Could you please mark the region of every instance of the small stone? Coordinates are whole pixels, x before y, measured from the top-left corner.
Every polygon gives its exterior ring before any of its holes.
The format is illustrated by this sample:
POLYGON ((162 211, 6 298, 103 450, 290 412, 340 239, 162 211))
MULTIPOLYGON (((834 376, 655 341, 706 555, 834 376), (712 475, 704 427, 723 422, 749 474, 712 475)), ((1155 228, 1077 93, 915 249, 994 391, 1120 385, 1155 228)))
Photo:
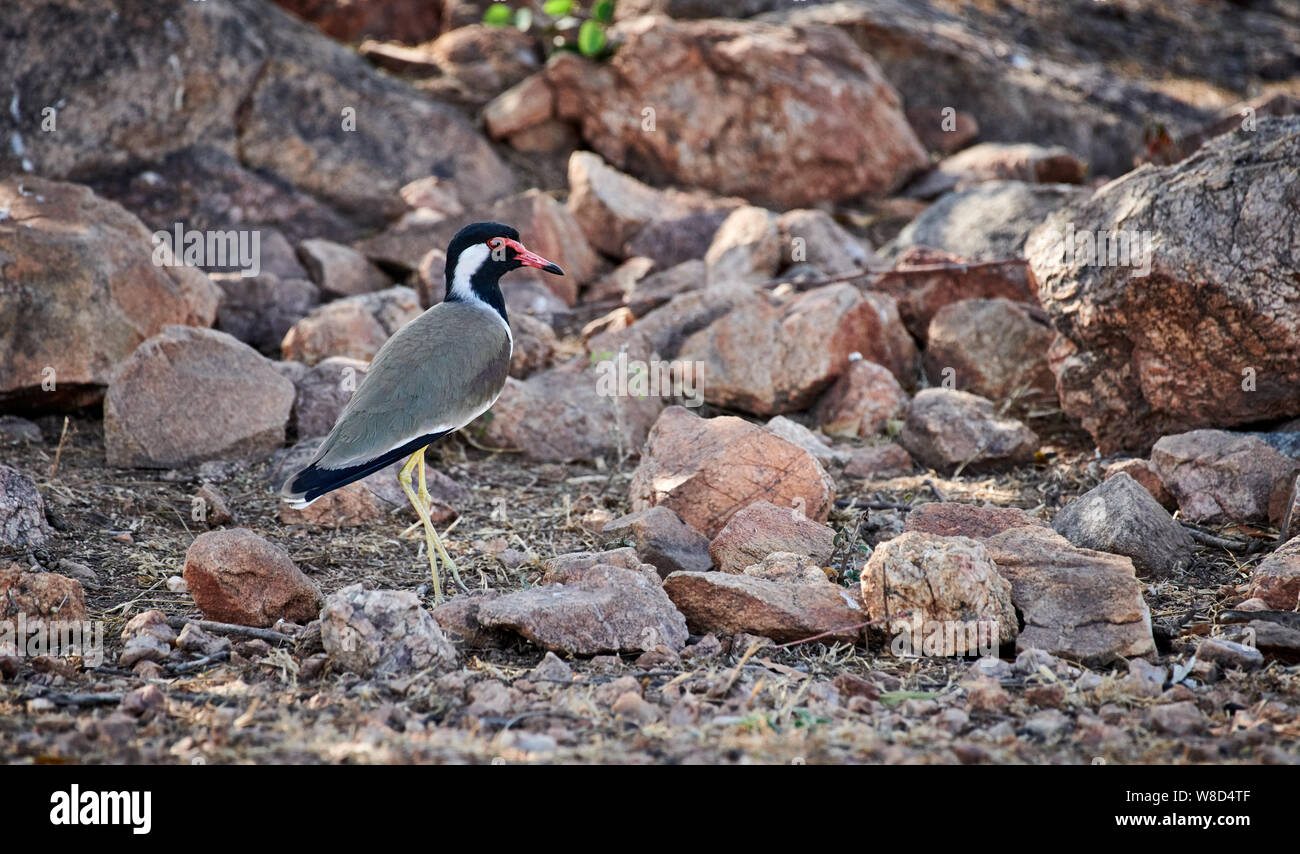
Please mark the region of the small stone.
POLYGON ((1197 734, 1203 731, 1207 725, 1205 717, 1193 701, 1182 701, 1154 707, 1148 713, 1148 719, 1156 731, 1169 735, 1182 736, 1197 734))
POLYGON ((149 684, 125 694, 119 706, 120 711, 138 717, 144 717, 162 710, 166 707, 166 697, 157 685, 149 684))
POLYGON ((662 578, 676 571, 708 571, 713 565, 709 550, 709 540, 687 525, 670 509, 664 506, 653 506, 612 520, 603 526, 602 533, 610 536, 627 538, 634 542, 638 558, 643 562, 655 566, 662 578))
POLYGON ((1196 659, 1215 663, 1225 669, 1255 670, 1262 666, 1264 661, 1263 654, 1256 648, 1232 641, 1218 638, 1207 638, 1198 645, 1196 652, 1196 659))
POLYGON ((869 437, 883 433, 890 421, 901 419, 907 410, 909 399, 893 373, 883 366, 862 358, 851 359, 847 368, 817 402, 813 413, 826 435, 850 437, 869 437))
POLYGON ((733 515, 709 545, 709 554, 718 571, 730 573, 744 572, 745 568, 762 561, 774 552, 790 552, 809 557, 820 565, 830 561, 835 533, 830 527, 807 518, 789 508, 779 507, 767 501, 756 501, 733 515))
POLYGON ((573 670, 553 652, 547 651, 541 662, 530 672, 529 678, 533 681, 541 681, 567 684, 573 681, 573 670))
POLYGON ((615 715, 632 719, 644 725, 655 722, 661 716, 658 707, 646 701, 637 692, 629 692, 620 696, 611 706, 611 712, 615 715))
POLYGON ((1032 461, 1040 441, 1035 433, 1019 421, 996 416, 992 401, 966 392, 931 387, 918 393, 909 407, 899 441, 921 464, 946 473, 959 469, 973 473, 1003 469, 1032 461))
POLYGON ((234 523, 234 516, 224 496, 217 488, 210 484, 204 484, 195 494, 191 502, 191 518, 195 516, 196 510, 201 513, 200 520, 212 527, 234 523))
POLYGON ((854 449, 843 471, 844 477, 872 480, 887 479, 909 475, 915 470, 915 463, 909 453, 899 445, 893 442, 886 444, 854 449))
POLYGON ((281 548, 246 529, 237 528, 201 534, 191 545, 186 554, 184 577, 194 602, 210 620, 268 628, 280 618, 303 622, 313 619, 320 609, 321 595, 315 584, 306 578, 281 548))
POLYGON ((400 675, 430 669, 442 671, 454 666, 458 655, 430 613, 423 608, 418 597, 413 592, 384 590, 365 591, 360 583, 344 588, 328 597, 321 612, 321 640, 332 662, 340 668, 366 677, 400 675))
POLYGON ((160 610, 149 610, 136 615, 126 624, 121 635, 124 645, 118 661, 120 667, 130 668, 142 661, 162 663, 168 660, 177 637, 176 632, 168 625, 166 617, 160 610))
POLYGON ((227 638, 211 634, 201 628, 195 623, 190 622, 185 625, 176 639, 177 648, 202 656, 211 656, 223 651, 228 651, 232 649, 232 642, 227 638))
MULTIPOLYGON (((1016 639, 1018 623, 1011 599, 1011 584, 1000 575, 989 554, 979 542, 965 537, 943 537, 911 531, 877 546, 862 573, 862 593, 869 617, 876 620, 885 620, 904 611, 912 611, 910 619, 896 619, 890 628, 914 626, 923 632, 925 623, 990 624, 999 644, 1016 639)), ((981 632, 979 643, 993 642, 991 638, 986 641, 981 632)), ((922 646, 914 642, 914 650, 922 646)))
POLYGON ((1148 491, 1129 475, 1120 472, 1068 504, 1053 519, 1053 528, 1078 547, 1128 556, 1139 573, 1165 576, 1184 569, 1191 564, 1195 551, 1195 543, 1185 529, 1173 519, 1148 491))
POLYGON ((830 583, 802 584, 770 580, 749 575, 718 572, 698 573, 677 572, 664 580, 664 588, 678 609, 685 615, 687 624, 693 632, 744 633, 756 635, 779 642, 787 642, 827 633, 826 641, 858 642, 862 636, 861 624, 866 620, 860 601, 849 591, 830 583))
POLYGON ((981 540, 1013 528, 1026 526, 1044 528, 1049 527, 1047 522, 1018 508, 983 506, 953 502, 932 502, 913 507, 909 513, 903 530, 910 532, 922 532, 945 536, 962 536, 981 540))
POLYGON ((1294 611, 1300 604, 1300 540, 1292 540, 1285 543, 1257 565, 1252 573, 1250 585, 1247 592, 1250 597, 1262 600, 1266 607, 1279 610, 1294 611))

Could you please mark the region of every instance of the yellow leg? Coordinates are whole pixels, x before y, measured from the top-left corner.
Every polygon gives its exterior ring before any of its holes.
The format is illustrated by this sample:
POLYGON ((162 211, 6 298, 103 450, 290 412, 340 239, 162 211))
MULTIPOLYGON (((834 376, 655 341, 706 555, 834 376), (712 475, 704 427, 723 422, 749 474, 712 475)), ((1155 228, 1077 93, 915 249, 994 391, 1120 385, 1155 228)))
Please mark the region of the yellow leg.
POLYGON ((412 455, 399 473, 399 481, 409 500, 424 526, 426 535, 426 547, 430 564, 435 604, 441 603, 442 597, 440 581, 435 559, 434 543, 437 538, 425 504, 420 500, 412 486, 412 470, 417 464, 421 466, 421 474, 423 474, 423 448, 412 455))
MULTIPOLYGON (((449 569, 457 586, 464 592, 468 592, 468 589, 459 576, 457 566, 443 545, 435 530, 433 530, 433 540, 438 552, 439 557, 445 567, 449 569)), ((424 503, 427 518, 431 512, 432 506, 432 498, 427 489, 424 461, 425 448, 416 453, 420 459, 420 463, 418 467, 419 479, 419 496, 424 503)))

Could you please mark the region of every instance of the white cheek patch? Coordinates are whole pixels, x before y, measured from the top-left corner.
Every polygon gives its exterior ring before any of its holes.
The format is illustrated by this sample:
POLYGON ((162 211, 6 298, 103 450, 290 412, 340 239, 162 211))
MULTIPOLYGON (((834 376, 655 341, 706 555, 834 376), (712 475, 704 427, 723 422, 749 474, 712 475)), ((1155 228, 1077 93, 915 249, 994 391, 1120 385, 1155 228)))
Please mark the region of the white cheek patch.
POLYGON ((473 301, 478 299, 472 288, 471 281, 474 275, 488 258, 491 251, 486 244, 480 243, 471 246, 462 251, 459 257, 450 282, 450 291, 460 299, 467 301, 473 301))

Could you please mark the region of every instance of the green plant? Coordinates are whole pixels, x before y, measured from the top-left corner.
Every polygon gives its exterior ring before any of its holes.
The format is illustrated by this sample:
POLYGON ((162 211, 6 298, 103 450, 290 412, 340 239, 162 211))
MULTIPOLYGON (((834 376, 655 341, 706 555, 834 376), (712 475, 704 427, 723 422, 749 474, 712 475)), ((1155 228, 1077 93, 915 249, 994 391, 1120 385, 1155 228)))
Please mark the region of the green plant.
POLYGON ((535 31, 540 35, 549 52, 568 50, 593 59, 604 59, 612 53, 607 31, 612 22, 615 8, 614 0, 595 0, 587 9, 574 0, 526 0, 515 6, 505 2, 492 3, 484 12, 483 23, 490 26, 513 26, 524 32, 535 31))

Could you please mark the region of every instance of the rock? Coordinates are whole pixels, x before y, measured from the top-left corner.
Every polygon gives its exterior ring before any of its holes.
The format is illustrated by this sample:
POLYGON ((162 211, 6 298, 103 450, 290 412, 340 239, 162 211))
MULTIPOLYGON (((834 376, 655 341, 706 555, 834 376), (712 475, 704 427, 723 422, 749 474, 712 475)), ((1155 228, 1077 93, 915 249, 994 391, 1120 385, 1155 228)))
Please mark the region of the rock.
POLYGON ((757 207, 747 206, 736 209, 722 223, 714 235, 704 258, 709 284, 728 284, 752 281, 761 282, 773 277, 781 264, 782 244, 776 216, 771 212, 757 207))
POLYGON ((619 394, 618 386, 606 382, 610 372, 581 358, 535 374, 522 381, 510 377, 493 407, 478 423, 483 423, 487 443, 495 447, 520 449, 531 459, 554 461, 595 458, 601 456, 613 458, 633 453, 640 447, 664 404, 660 397, 619 394))
POLYGON ((0 415, 0 441, 15 443, 21 442, 32 444, 39 444, 43 442, 43 435, 38 425, 29 420, 11 415, 0 415))
POLYGON ((314 619, 320 609, 321 595, 316 585, 303 575, 283 549, 242 527, 200 534, 186 552, 184 576, 189 591, 196 604, 209 620, 268 628, 281 618, 295 622, 305 622, 314 619))
POLYGON ((952 155, 939 162, 933 169, 907 187, 907 196, 926 199, 935 198, 945 193, 992 180, 1013 180, 1026 182, 1076 184, 1083 182, 1088 166, 1063 146, 1045 146, 1032 143, 1002 143, 988 142, 979 144, 952 155))
POLYGON ((652 220, 644 225, 625 245, 624 254, 629 257, 639 256, 652 258, 659 269, 668 269, 690 261, 702 261, 707 253, 718 230, 734 209, 734 205, 723 209, 709 209, 690 212, 678 217, 652 220))
POLYGON ((1300 469, 1300 462, 1277 452, 1256 437, 1215 430, 1196 430, 1165 437, 1156 442, 1151 452, 1152 467, 1177 501, 1183 517, 1195 523, 1280 523, 1284 515, 1291 485, 1300 469))
POLYGON ((122 632, 121 637, 124 646, 118 660, 119 667, 130 668, 142 661, 164 663, 169 659, 173 646, 178 640, 176 632, 168 625, 166 616, 160 610, 149 610, 136 615, 128 621, 122 632))
POLYGON ((996 261, 1026 257, 1026 239, 1052 213, 1087 199, 1092 194, 1089 189, 1063 184, 1034 184, 1016 181, 990 181, 943 195, 904 228, 889 248, 896 255, 911 247, 924 246, 978 261, 996 261))
POLYGON ((778 415, 768 420, 764 427, 775 435, 806 450, 825 466, 829 465, 836 461, 837 456, 825 439, 803 425, 784 416, 778 415))
POLYGON ((297 278, 282 279, 265 272, 257 276, 245 277, 239 274, 217 273, 210 277, 222 294, 216 321, 216 327, 265 354, 274 355, 279 353, 282 340, 292 326, 305 317, 320 304, 320 289, 309 280, 297 278))
POLYGON ((935 314, 930 324, 924 360, 930 383, 968 391, 997 402, 1013 400, 1021 409, 1046 404, 1055 405, 1056 393, 1055 378, 1048 364, 1047 355, 1054 335, 1043 314, 1027 304, 1001 298, 964 300, 946 305, 935 314))
POLYGON ((1076 546, 1130 557, 1138 574, 1165 576, 1189 567, 1194 557, 1195 543, 1185 529, 1172 518, 1145 489, 1129 476, 1121 473, 1089 491, 1068 504, 1053 519, 1053 529, 1076 546))
POLYGON ((1038 435, 1017 420, 995 416, 992 401, 966 392, 935 388, 919 391, 910 404, 899 441, 922 465, 946 472, 959 468, 974 472, 995 470, 1026 463, 1032 460, 1039 444, 1038 435))
POLYGON ((1127 474, 1147 490, 1159 504, 1167 510, 1172 511, 1178 507, 1177 502, 1167 489, 1152 465, 1147 459, 1131 458, 1108 464, 1104 470, 1104 478, 1109 479, 1121 473, 1127 474))
POLYGON ((1300 231, 1289 227, 1294 211, 1276 201, 1284 197, 1292 177, 1286 164, 1300 157, 1300 118, 1260 118, 1257 131, 1220 136, 1177 166, 1136 170, 1044 222, 1027 248, 1031 272, 1053 325, 1060 335, 1051 357, 1066 415, 1083 423, 1103 453, 1147 449, 1161 435, 1206 427, 1222 427, 1300 414, 1300 291, 1290 259, 1300 250, 1300 231), (1104 237, 1106 254, 1089 250, 1104 237))
POLYGON ((712 568, 708 539, 689 527, 669 507, 653 506, 615 519, 604 526, 602 532, 608 535, 633 540, 639 560, 654 566, 662 578, 676 571, 706 571, 712 568))
POLYGON ((709 554, 718 571, 732 574, 743 572, 749 566, 760 563, 773 553, 785 552, 808 556, 821 565, 829 563, 833 549, 834 530, 797 513, 789 507, 780 507, 768 501, 757 500, 735 513, 709 544, 709 554))
POLYGON ((1284 664, 1292 664, 1300 663, 1300 630, 1271 620, 1256 619, 1243 626, 1228 626, 1232 638, 1249 647, 1257 649, 1268 658, 1277 660, 1284 664))
POLYGON ((788 208, 865 192, 886 194, 924 164, 924 152, 903 115, 895 92, 869 57, 842 34, 823 28, 792 29, 725 20, 677 21, 660 17, 642 17, 617 24, 611 36, 623 43, 613 58, 599 65, 566 55, 548 63, 546 74, 556 94, 557 115, 581 124, 582 136, 609 162, 655 183, 678 183, 788 208), (765 117, 763 122, 729 120, 740 115, 765 117), (644 133, 646 122, 662 130, 644 133))
POLYGON ((1285 511, 1279 527, 1279 542, 1287 542, 1300 536, 1300 475, 1297 476, 1293 483, 1288 497, 1285 502, 1285 511))
POLYGON ((337 300, 322 306, 295 324, 284 337, 281 348, 285 358, 314 365, 330 356, 344 356, 368 362, 387 339, 401 327, 421 313, 418 297, 410 288, 399 286, 369 294, 337 300))
MULTIPOLYGON (((496 139, 503 139, 550 121, 553 115, 554 101, 551 89, 542 74, 535 74, 525 78, 499 94, 484 107, 482 115, 488 134, 496 139)), ((574 181, 570 178, 571 200, 574 181)), ((574 167, 570 159, 570 171, 574 167)), ((570 209, 575 208, 571 201, 570 209)))
MULTIPOLYGON (((22 75, 17 121, 4 117, 3 137, 20 134, 33 170, 52 177, 89 176, 133 163, 148 163, 201 142, 238 157, 247 169, 292 185, 361 220, 375 223, 398 210, 397 189, 435 169, 485 201, 505 191, 512 182, 506 168, 457 109, 422 95, 405 83, 375 71, 351 49, 333 42, 267 3, 238 0, 215 7, 198 4, 176 7, 170 15, 141 19, 155 10, 149 3, 129 0, 110 18, 89 9, 36 9, 23 16, 22 30, 43 45, 56 33, 70 45, 114 45, 117 50, 19 50, 13 71, 22 75), (59 133, 40 133, 41 104, 67 103, 59 114, 59 133), (77 71, 91 65, 98 69, 93 81, 77 78, 77 71), (155 73, 164 66, 180 69, 169 76, 155 73)), ((22 166, 6 149, 3 172, 22 166)))
MULTIPOLYGON (((627 246, 651 223, 677 220, 695 213, 711 213, 719 216, 714 229, 728 213, 741 205, 737 200, 717 199, 703 194, 653 188, 609 166, 600 156, 588 151, 575 151, 568 161, 568 179, 570 191, 567 206, 593 246, 611 257, 626 258, 640 253, 628 253, 627 246)), ((688 257, 701 258, 708 244, 707 238, 700 253, 688 257)))
POLYGON ((298 256, 307 272, 326 298, 335 298, 361 295, 381 290, 390 286, 388 277, 358 252, 350 247, 322 239, 309 239, 298 244, 298 256))
POLYGON ((541 67, 532 36, 512 27, 494 27, 477 23, 443 32, 429 47, 430 56, 445 76, 457 83, 457 91, 470 105, 485 104, 504 91, 522 81, 541 67))
POLYGON ((1257 565, 1252 574, 1247 596, 1261 599, 1271 609, 1292 611, 1300 607, 1300 541, 1292 540, 1281 546, 1257 565))
POLYGON ((24 571, 18 564, 10 562, 7 566, 0 564, 0 623, 15 624, 21 618, 29 633, 38 630, 48 631, 52 622, 73 623, 88 620, 83 589, 79 581, 54 573, 24 571))
MULTIPOLYGON (((1169 95, 1155 80, 1168 72, 1169 57, 1155 46, 1169 37, 1163 27, 1148 28, 1140 46, 1126 39, 1124 24, 1085 5, 1055 6, 1041 19, 1021 5, 1002 7, 999 13, 988 14, 942 4, 886 0, 876 3, 793 3, 760 19, 795 26, 829 25, 839 28, 872 56, 901 95, 911 117, 923 110, 949 119, 956 137, 965 113, 975 121, 984 140, 1062 145, 1086 159, 1100 175, 1118 175, 1130 169, 1141 150, 1141 135, 1134 130, 1145 122, 1179 131, 1203 122, 1206 111, 1169 95), (1152 63, 1129 75, 1110 70, 1120 57, 1151 56, 1152 63), (1020 33, 1073 32, 1071 39, 1042 39, 1020 33), (1097 45, 1109 43, 1116 47, 1103 61, 1096 52, 1097 45)), ((1207 45, 1176 72, 1203 80, 1209 65, 1223 65, 1213 55, 1240 57, 1241 48, 1225 46, 1213 34, 1240 29, 1239 11, 1225 9, 1200 37, 1184 37, 1183 42, 1207 45)), ((1252 72, 1236 64, 1233 91, 1242 91, 1252 72)), ((1260 21, 1261 32, 1272 32, 1277 27, 1260 21)), ((1185 22, 1178 26, 1201 30, 1199 23, 1185 22)))
POLYGON ((566 584, 578 581, 595 566, 604 565, 636 571, 652 582, 659 580, 658 570, 655 566, 643 562, 633 547, 621 547, 597 552, 576 552, 559 555, 544 562, 544 572, 541 584, 566 584))
POLYGON ((565 684, 570 683, 573 678, 573 670, 553 652, 548 651, 536 667, 530 672, 529 677, 531 681, 544 681, 565 684))
POLYGON ((864 612, 856 597, 846 590, 828 582, 806 584, 771 580, 746 574, 716 572, 698 573, 677 571, 664 580, 664 590, 683 614, 692 632, 748 633, 768 638, 779 643, 794 641, 829 632, 825 642, 859 642, 862 637, 861 623, 865 621, 864 612))
MULTIPOLYGON (((1012 584, 1003 578, 983 545, 967 537, 945 537, 927 533, 909 532, 876 546, 861 575, 862 596, 869 618, 890 622, 891 631, 899 631, 900 623, 913 637, 912 649, 919 653, 922 648, 921 639, 930 634, 925 624, 960 624, 964 636, 976 628, 979 644, 1005 644, 1016 638, 1018 625, 1011 599, 1012 584), (911 612, 908 618, 896 617, 907 610, 911 612), (987 628, 973 624, 992 624, 987 628)), ((970 653, 975 650, 964 648, 944 651, 948 654, 970 653)))
POLYGON ((523 380, 535 373, 550 367, 556 356, 558 341, 556 334, 548 324, 528 314, 516 313, 509 316, 513 345, 509 375, 519 380, 523 380))
POLYGON ((1263 655, 1258 649, 1225 639, 1209 637, 1199 643, 1195 655, 1197 660, 1217 663, 1224 669, 1256 670, 1264 664, 1263 655))
POLYGON ((225 497, 217 488, 210 484, 204 484, 195 494, 191 502, 191 517, 197 521, 202 521, 211 527, 233 523, 234 518, 225 497))
POLYGON ((98 573, 85 564, 65 559, 59 559, 57 566, 58 572, 86 586, 95 587, 99 586, 100 580, 98 573))
POLYGON ((920 532, 946 537, 965 537, 978 540, 982 540, 1014 528, 1027 526, 1045 528, 1049 527, 1047 522, 1018 508, 982 506, 952 502, 931 502, 916 506, 909 512, 904 528, 904 532, 920 532))
POLYGON ((1017 639, 1017 650, 1038 649, 1090 666, 1100 666, 1120 659, 1149 655, 1155 652, 1150 614, 1130 558, 1077 548, 1055 532, 1036 526, 1017 526, 982 540, 1001 575, 1012 583, 1011 601, 1025 622, 1017 639))
POLYGON ((808 556, 791 552, 773 552, 757 563, 743 569, 743 575, 772 581, 795 584, 832 584, 825 571, 819 566, 819 562, 808 556))
POLYGON ((1194 701, 1186 700, 1167 704, 1154 706, 1148 713, 1148 718, 1156 732, 1174 736, 1185 736, 1199 733, 1205 730, 1208 723, 1194 701))
POLYGON ((915 468, 915 463, 908 452, 899 445, 891 442, 886 444, 854 449, 843 471, 845 477, 871 480, 895 478, 911 474, 915 468))
POLYGON ((900 316, 908 332, 925 344, 933 317, 945 306, 962 300, 1003 298, 1038 305, 1034 287, 1029 283, 1026 263, 1016 260, 981 263, 949 253, 923 247, 911 247, 901 252, 893 270, 880 274, 870 287, 895 298, 900 316))
POLYGON ((827 275, 835 275, 883 265, 869 246, 865 246, 835 222, 829 214, 819 209, 796 209, 781 214, 776 221, 781 240, 783 266, 806 263, 827 275))
POLYGON ((500 649, 510 647, 516 638, 507 631, 484 628, 478 621, 478 609, 483 603, 502 595, 497 590, 471 590, 470 592, 458 595, 432 609, 431 614, 444 632, 471 649, 500 649))
POLYGON ((904 111, 909 123, 927 151, 943 154, 952 154, 968 146, 980 134, 977 120, 969 113, 929 107, 909 107, 904 111))
MULTIPOLYGON (((329 206, 277 178, 246 168, 235 155, 213 144, 201 142, 154 160, 96 175, 84 180, 97 194, 113 200, 141 218, 150 231, 173 232, 179 222, 187 232, 243 232, 254 248, 253 263, 259 274, 270 274, 283 279, 307 279, 306 273, 296 257, 293 243, 314 236, 347 243, 358 235, 358 227, 329 206)), ((238 272, 245 268, 238 258, 203 258, 197 266, 209 272, 238 272)))
POLYGON ((763 429, 735 417, 699 418, 680 406, 666 408, 652 428, 629 488, 633 511, 663 504, 676 512, 690 527, 713 538, 737 511, 760 499, 800 511, 808 518, 825 521, 834 497, 834 483, 812 455, 763 429))
POLYGON ((634 257, 626 260, 613 270, 585 289, 582 295, 583 302, 599 302, 607 300, 623 300, 635 289, 636 285, 654 269, 654 260, 642 257, 634 257))
POLYGON ((502 596, 483 603, 479 608, 478 621, 488 628, 508 629, 547 649, 577 655, 652 650, 661 643, 675 650, 683 649, 688 638, 686 623, 665 594, 656 576, 649 577, 640 571, 602 564, 598 564, 574 576, 566 583, 549 584, 502 596))
POLYGON ((263 459, 283 444, 294 395, 292 383, 275 370, 270 361, 224 332, 172 325, 140 345, 113 373, 104 405, 104 434, 108 465, 149 468, 175 468, 213 459, 263 459), (201 413, 192 409, 195 400, 204 402, 201 413))
POLYGON ((907 409, 909 398, 893 374, 886 367, 862 358, 854 359, 851 355, 847 367, 818 400, 814 409, 814 415, 826 435, 841 437, 868 437, 884 433, 890 421, 902 419, 907 409))
POLYGON ((399 676, 429 670, 442 672, 455 667, 457 653, 432 616, 421 604, 418 596, 410 591, 365 590, 360 583, 342 589, 328 597, 321 612, 321 640, 332 662, 341 669, 366 677, 399 676))
POLYGON ((492 206, 488 218, 493 221, 509 223, 519 230, 525 246, 558 265, 564 270, 564 277, 546 275, 541 281, 569 306, 575 305, 579 286, 592 280, 597 273, 600 261, 579 224, 569 209, 542 191, 534 189, 501 200, 492 206))
POLYGON ((876 294, 864 294, 849 284, 832 284, 796 296, 784 303, 765 294, 748 291, 732 296, 729 311, 706 328, 687 336, 677 354, 679 359, 704 363, 703 385, 711 402, 765 416, 806 409, 848 367, 853 352, 889 368, 902 383, 910 384, 915 374, 916 349, 900 322, 891 298, 876 294))
POLYGON ((136 217, 83 187, 25 175, 0 181, 0 223, 21 223, 0 228, 0 253, 6 285, 0 292, 0 314, 7 319, 0 333, 0 404, 44 411, 81 408, 99 401, 113 369, 141 343, 170 324, 211 325, 217 310, 218 292, 204 274, 190 267, 154 265, 149 233, 136 217))
POLYGON ((201 656, 210 656, 223 651, 229 651, 232 647, 231 641, 227 638, 211 634, 202 629, 197 623, 190 622, 185 624, 176 640, 176 648, 201 656))
POLYGON ((409 44, 419 44, 437 36, 442 26, 442 7, 422 0, 366 0, 359 2, 352 0, 275 0, 276 4, 313 25, 322 32, 341 42, 355 43, 366 37, 409 44))
POLYGON ((0 464, 0 546, 16 549, 41 548, 47 544, 52 534, 45 517, 44 503, 35 483, 31 478, 16 469, 0 464))
POLYGON ((342 410, 367 372, 368 362, 346 357, 328 357, 311 367, 295 383, 294 420, 299 437, 306 438, 325 436, 332 429, 342 410))

